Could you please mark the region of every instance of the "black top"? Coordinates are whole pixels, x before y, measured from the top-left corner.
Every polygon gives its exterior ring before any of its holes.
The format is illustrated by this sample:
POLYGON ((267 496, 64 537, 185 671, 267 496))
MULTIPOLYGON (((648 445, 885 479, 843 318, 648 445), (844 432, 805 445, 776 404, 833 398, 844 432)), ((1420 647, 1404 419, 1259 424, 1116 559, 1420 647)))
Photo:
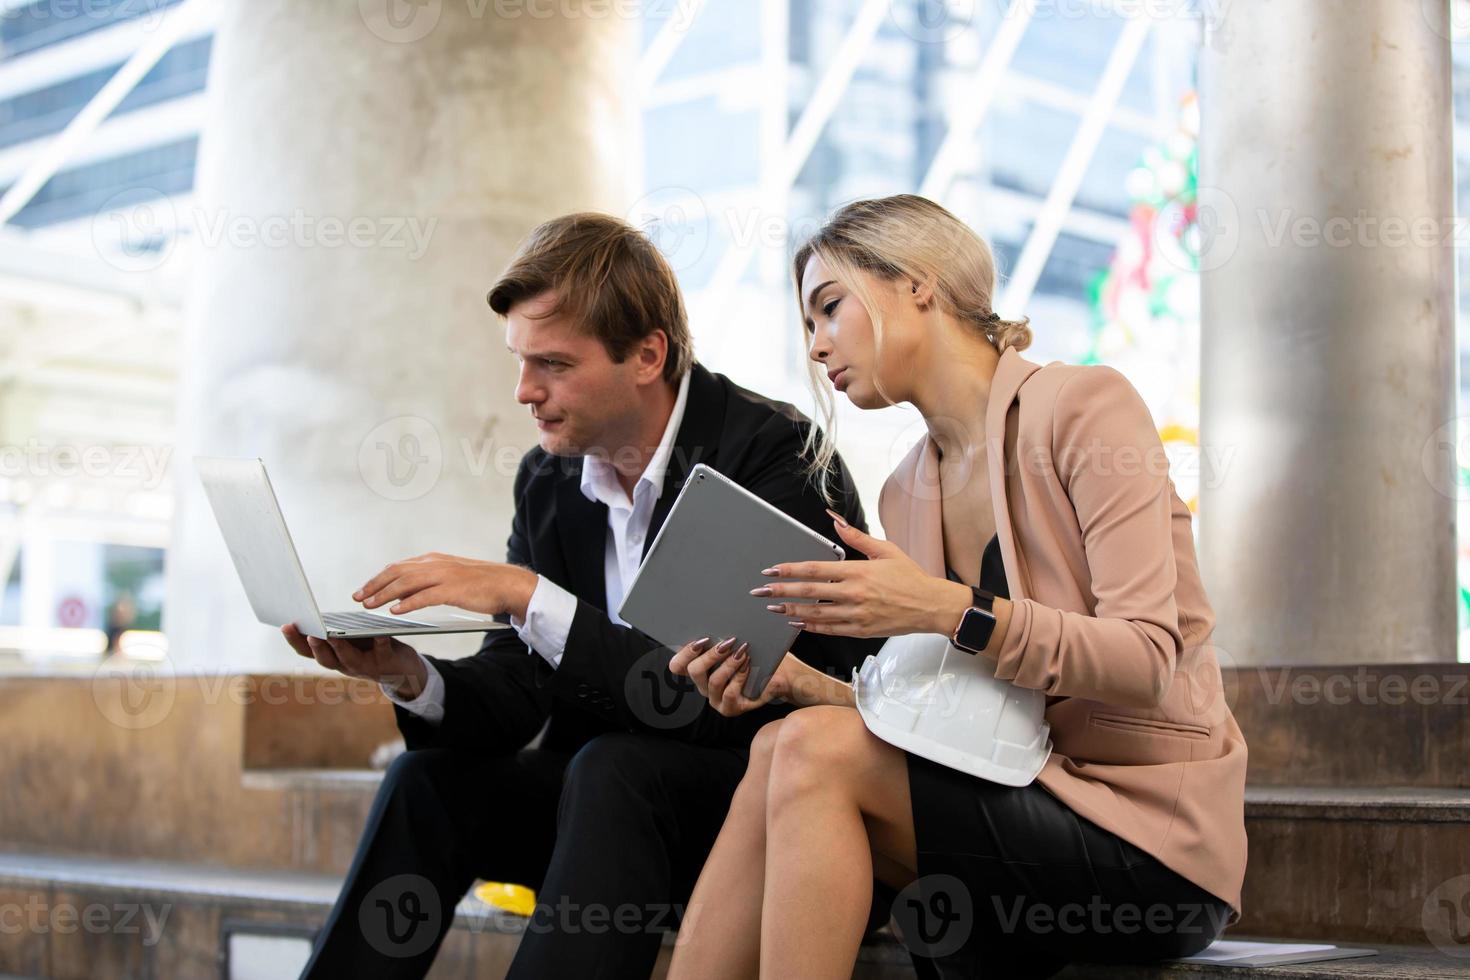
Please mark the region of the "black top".
MULTIPOLYGON (((999 544, 998 534, 992 536, 983 553, 979 587, 989 591, 1000 597, 1009 598, 1005 572, 999 544)), ((959 582, 963 581, 952 569, 946 566, 948 580, 959 582)))

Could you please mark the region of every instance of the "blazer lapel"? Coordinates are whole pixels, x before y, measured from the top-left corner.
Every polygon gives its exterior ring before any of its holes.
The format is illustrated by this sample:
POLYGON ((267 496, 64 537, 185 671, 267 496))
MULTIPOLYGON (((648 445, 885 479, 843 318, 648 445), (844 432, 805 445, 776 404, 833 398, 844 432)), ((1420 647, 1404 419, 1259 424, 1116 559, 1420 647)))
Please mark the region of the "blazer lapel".
POLYGON ((1014 453, 1014 427, 1011 423, 1019 390, 1026 379, 1042 366, 1024 358, 1013 348, 1006 348, 999 360, 987 401, 986 430, 987 463, 998 536, 1009 589, 1013 599, 1024 598, 1030 595, 1029 580, 1018 559, 1006 485, 1007 462, 1014 453))
POLYGON ((690 386, 683 416, 668 463, 660 496, 655 504, 643 548, 644 557, 667 517, 691 469, 698 463, 714 466, 718 439, 723 429, 725 413, 725 391, 709 371, 696 362, 691 369, 690 386))
POLYGON ((574 464, 566 467, 565 474, 557 487, 557 511, 556 522, 569 580, 566 584, 569 590, 600 607, 606 602, 605 558, 608 523, 607 507, 599 502, 589 500, 581 491, 582 460, 578 459, 574 464))

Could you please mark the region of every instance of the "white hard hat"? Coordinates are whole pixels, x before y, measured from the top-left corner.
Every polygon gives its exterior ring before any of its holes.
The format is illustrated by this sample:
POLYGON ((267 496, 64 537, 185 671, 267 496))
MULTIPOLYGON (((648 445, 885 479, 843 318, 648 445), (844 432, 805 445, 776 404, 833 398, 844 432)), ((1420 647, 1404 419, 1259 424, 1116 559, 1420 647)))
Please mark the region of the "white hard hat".
POLYGON ((1043 692, 1019 687, 994 677, 994 661, 953 647, 948 637, 937 634, 912 634, 890 638, 876 655, 868 657, 852 678, 858 709, 870 732, 889 743, 922 758, 1010 787, 1031 784, 1050 755, 1049 725, 1044 721, 1045 699, 1043 692))

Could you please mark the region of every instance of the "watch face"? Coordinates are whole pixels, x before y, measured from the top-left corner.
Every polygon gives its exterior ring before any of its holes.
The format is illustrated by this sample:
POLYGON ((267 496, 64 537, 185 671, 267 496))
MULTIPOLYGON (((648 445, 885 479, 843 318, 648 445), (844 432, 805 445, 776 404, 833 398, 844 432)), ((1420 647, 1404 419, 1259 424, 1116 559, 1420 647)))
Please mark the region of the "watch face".
POLYGON ((957 645, 976 653, 982 651, 988 644, 995 625, 995 619, 993 614, 979 608, 972 608, 966 611, 956 632, 955 639, 957 645))

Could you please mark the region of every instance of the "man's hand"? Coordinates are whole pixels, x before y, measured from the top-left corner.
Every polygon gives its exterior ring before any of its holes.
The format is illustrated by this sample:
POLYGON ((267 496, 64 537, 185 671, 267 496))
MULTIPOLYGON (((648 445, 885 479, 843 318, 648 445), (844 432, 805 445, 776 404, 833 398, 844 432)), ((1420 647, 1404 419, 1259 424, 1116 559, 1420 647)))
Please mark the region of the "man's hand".
POLYGON ((452 556, 434 552, 390 564, 352 595, 370 610, 397 599, 388 612, 401 615, 423 607, 443 604, 489 615, 508 613, 523 620, 538 579, 536 573, 519 566, 452 556))
POLYGON ((427 669, 415 649, 393 637, 324 640, 304 635, 291 623, 281 628, 283 634, 297 655, 316 660, 321 665, 350 677, 368 679, 389 685, 402 698, 411 700, 421 693, 427 677, 427 669))

